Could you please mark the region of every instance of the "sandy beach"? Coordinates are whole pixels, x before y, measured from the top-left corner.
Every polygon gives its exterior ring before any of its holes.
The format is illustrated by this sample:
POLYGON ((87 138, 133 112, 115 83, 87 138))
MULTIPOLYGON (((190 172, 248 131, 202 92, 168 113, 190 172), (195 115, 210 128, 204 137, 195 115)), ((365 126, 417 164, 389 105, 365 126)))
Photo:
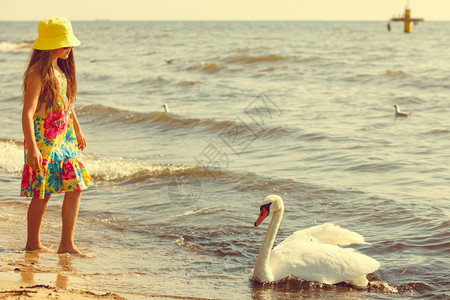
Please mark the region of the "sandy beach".
MULTIPOLYGON (((73 265, 74 261, 84 260, 88 265, 93 254, 89 254, 84 256, 35 251, 25 251, 21 246, 25 244, 26 229, 21 225, 25 224, 25 215, 26 211, 21 205, 20 209, 9 207, 3 205, 1 211, 3 215, 13 216, 17 222, 10 223, 8 227, 0 226, 1 235, 0 240, 0 299, 90 299, 94 298, 111 299, 125 299, 122 297, 111 293, 108 288, 94 288, 97 286, 87 274, 79 272, 73 265)), ((56 248, 55 244, 49 243, 50 248, 56 248)))
MULTIPOLYGON (((110 299, 126 299, 122 297, 108 292, 104 293, 80 289, 74 289, 68 286, 69 276, 60 273, 56 274, 52 273, 44 273, 34 272, 30 267, 22 266, 17 266, 14 271, 8 271, 12 266, 5 267, 0 265, 0 299, 91 299, 95 298, 110 299)), ((73 281, 72 275, 69 279, 73 281)))
MULTIPOLYGON (((122 297, 111 293, 97 293, 84 290, 68 289, 52 284, 50 280, 45 284, 43 279, 47 276, 40 276, 39 282, 38 284, 28 283, 21 279, 17 280, 21 275, 19 271, 14 272, 0 272, 0 299, 91 299, 95 298, 108 299, 126 299, 122 297)), ((31 276, 28 274, 24 276, 31 276)))

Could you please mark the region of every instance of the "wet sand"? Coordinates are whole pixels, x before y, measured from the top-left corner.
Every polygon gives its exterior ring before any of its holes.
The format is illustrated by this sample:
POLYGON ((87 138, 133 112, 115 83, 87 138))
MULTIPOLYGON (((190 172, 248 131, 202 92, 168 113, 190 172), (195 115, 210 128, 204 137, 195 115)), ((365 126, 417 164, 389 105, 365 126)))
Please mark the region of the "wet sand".
POLYGON ((92 299, 96 298, 107 299, 126 299, 118 295, 110 293, 99 293, 86 290, 70 289, 63 287, 64 279, 56 274, 41 274, 28 272, 16 271, 11 272, 11 271, 6 272, 2 270, 0 273, 0 299, 92 299), (57 280, 51 279, 53 276, 57 280))

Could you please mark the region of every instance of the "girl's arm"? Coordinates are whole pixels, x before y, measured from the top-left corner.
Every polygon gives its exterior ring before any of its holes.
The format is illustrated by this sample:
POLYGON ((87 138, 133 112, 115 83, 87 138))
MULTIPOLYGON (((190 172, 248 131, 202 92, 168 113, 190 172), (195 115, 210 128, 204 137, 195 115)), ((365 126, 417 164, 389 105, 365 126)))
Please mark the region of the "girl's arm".
POLYGON ((36 72, 32 72, 27 79, 27 83, 24 96, 24 101, 22 115, 22 127, 26 145, 27 149, 27 159, 26 163, 31 167, 35 169, 39 168, 42 164, 42 156, 37 146, 35 137, 34 126, 34 122, 33 118, 36 111, 37 106, 42 86, 41 76, 36 72))
POLYGON ((78 148, 83 151, 86 148, 87 144, 86 139, 81 129, 81 127, 78 121, 73 105, 71 103, 70 108, 72 113, 73 119, 73 124, 77 140, 78 148))

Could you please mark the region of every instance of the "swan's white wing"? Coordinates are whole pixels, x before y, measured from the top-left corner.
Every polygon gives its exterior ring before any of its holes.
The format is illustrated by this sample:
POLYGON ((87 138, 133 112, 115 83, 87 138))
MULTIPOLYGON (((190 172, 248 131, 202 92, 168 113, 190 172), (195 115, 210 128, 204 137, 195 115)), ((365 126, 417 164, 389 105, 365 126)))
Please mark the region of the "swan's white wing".
POLYGON ((344 281, 347 282, 375 271, 379 268, 379 263, 375 260, 363 254, 357 252, 353 249, 339 247, 334 245, 324 244, 314 244, 294 239, 290 241, 286 240, 282 243, 273 249, 270 261, 270 266, 274 276, 275 281, 290 275, 306 280, 315 281, 328 284, 333 284, 344 281))
POLYGON ((348 245, 353 243, 358 244, 369 244, 364 241, 364 237, 357 233, 340 227, 336 225, 329 223, 325 223, 325 224, 314 226, 307 229, 297 231, 290 236, 284 241, 281 243, 296 241, 305 241, 313 243, 336 245, 348 245))

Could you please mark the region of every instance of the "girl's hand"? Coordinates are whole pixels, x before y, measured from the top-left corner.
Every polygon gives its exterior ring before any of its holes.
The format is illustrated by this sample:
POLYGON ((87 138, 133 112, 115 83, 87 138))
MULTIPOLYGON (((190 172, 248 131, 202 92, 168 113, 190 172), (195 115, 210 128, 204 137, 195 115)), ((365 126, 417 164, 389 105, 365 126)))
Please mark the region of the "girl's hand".
POLYGON ((27 155, 26 162, 32 169, 39 169, 42 165, 43 160, 42 155, 38 149, 30 149, 27 151, 27 155))
POLYGON ((81 131, 77 133, 76 134, 78 150, 79 148, 82 151, 86 148, 87 144, 86 139, 83 133, 81 131))
POLYGON ((82 131, 75 112, 75 111, 72 104, 70 107, 72 113, 73 119, 73 123, 75 134, 76 134, 77 142, 78 149, 79 149, 82 151, 86 148, 87 144, 86 139, 82 131))

